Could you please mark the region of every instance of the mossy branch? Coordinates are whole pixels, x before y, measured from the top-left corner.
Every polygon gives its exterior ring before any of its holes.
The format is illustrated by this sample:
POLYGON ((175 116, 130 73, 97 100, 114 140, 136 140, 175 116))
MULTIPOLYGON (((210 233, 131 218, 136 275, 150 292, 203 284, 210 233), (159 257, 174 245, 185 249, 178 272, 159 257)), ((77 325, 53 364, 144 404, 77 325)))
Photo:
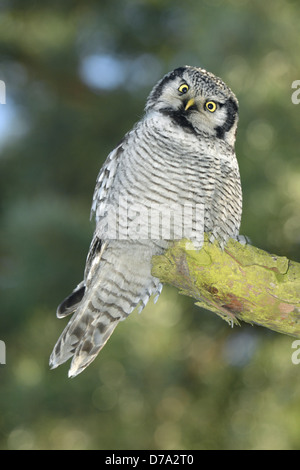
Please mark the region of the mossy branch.
POLYGON ((177 242, 163 255, 153 257, 153 265, 152 274, 157 277, 164 283, 170 284, 178 288, 182 294, 192 297, 197 300, 196 304, 214 312, 232 325, 239 324, 239 320, 260 325, 284 334, 300 337, 300 263, 291 261, 286 258, 270 254, 251 245, 243 245, 237 241, 230 239, 223 251, 216 242, 210 243, 206 237, 202 250, 196 251, 190 241, 184 240, 177 242))

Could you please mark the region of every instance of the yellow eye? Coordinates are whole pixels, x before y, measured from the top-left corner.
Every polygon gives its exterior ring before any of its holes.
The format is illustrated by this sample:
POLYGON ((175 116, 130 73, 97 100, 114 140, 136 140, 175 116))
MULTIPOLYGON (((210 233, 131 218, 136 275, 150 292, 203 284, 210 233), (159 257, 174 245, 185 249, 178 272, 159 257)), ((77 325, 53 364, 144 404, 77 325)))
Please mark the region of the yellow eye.
POLYGON ((213 112, 211 113, 215 112, 215 111, 217 107, 216 103, 213 101, 208 101, 207 103, 206 101, 205 107, 208 111, 213 112))
POLYGON ((181 85, 180 86, 178 89, 178 91, 182 94, 184 94, 189 90, 189 86, 185 83, 181 85))

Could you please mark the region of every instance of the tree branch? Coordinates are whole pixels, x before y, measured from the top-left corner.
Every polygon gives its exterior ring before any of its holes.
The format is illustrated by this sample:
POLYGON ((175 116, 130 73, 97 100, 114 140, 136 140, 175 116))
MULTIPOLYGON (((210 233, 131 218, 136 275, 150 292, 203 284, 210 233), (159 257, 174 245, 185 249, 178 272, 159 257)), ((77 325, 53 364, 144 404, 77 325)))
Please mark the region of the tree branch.
POLYGON ((243 245, 236 240, 230 239, 223 251, 216 242, 210 243, 207 236, 201 250, 196 251, 190 241, 184 240, 174 243, 170 249, 163 255, 153 257, 153 265, 152 274, 157 277, 164 283, 170 284, 178 288, 182 294, 192 297, 197 300, 196 304, 214 312, 232 325, 239 324, 239 320, 260 325, 284 334, 300 337, 300 263, 291 261, 286 258, 270 254, 251 245, 243 245))

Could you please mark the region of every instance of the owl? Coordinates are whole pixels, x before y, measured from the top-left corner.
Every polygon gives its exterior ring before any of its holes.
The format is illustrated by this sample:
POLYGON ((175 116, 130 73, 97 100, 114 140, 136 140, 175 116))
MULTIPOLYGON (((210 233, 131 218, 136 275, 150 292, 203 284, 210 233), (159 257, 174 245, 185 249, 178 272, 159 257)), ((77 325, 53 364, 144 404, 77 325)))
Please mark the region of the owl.
POLYGON ((183 238, 190 238, 197 249, 201 248, 204 233, 209 233, 212 240, 216 239, 223 247, 228 238, 238 238, 242 209, 242 198, 239 168, 234 149, 238 120, 238 100, 228 86, 219 78, 204 69, 190 66, 178 67, 163 77, 153 88, 146 102, 144 116, 124 137, 117 147, 108 156, 98 176, 93 198, 91 213, 95 218, 96 226, 88 254, 83 280, 59 306, 57 310, 58 319, 73 314, 55 346, 50 358, 50 366, 54 368, 72 358, 68 376, 73 377, 80 373, 94 360, 109 338, 120 321, 124 320, 136 308, 143 309, 152 295, 157 299, 162 289, 160 281, 151 274, 151 256, 162 254, 172 241, 183 238))

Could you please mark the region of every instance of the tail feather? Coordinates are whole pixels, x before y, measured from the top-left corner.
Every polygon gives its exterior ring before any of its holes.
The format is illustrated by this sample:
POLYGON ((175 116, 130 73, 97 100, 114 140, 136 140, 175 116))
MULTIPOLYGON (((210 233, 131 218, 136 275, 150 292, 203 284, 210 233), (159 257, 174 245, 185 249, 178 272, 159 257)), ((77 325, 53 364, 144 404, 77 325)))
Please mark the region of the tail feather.
POLYGON ((87 306, 79 308, 75 315, 71 318, 69 322, 56 344, 50 357, 50 366, 52 369, 57 367, 65 362, 73 356, 72 362, 69 372, 69 377, 74 377, 84 370, 96 357, 100 351, 104 346, 113 332, 120 320, 123 319, 120 315, 114 317, 104 311, 96 313, 90 301, 87 306))
POLYGON ((65 298, 63 302, 58 306, 56 314, 58 318, 63 318, 74 312, 77 308, 83 297, 85 290, 85 284, 83 280, 73 291, 69 296, 65 298))
POLYGON ((85 335, 80 344, 76 349, 74 354, 68 374, 69 377, 75 377, 85 369, 97 356, 100 351, 105 345, 108 340, 114 331, 120 320, 116 320, 108 325, 103 330, 103 326, 101 323, 92 327, 85 335))
POLYGON ((56 344, 50 357, 50 365, 52 369, 57 367, 73 357, 69 372, 69 377, 74 377, 84 370, 96 357, 106 343, 120 321, 125 319, 138 306, 143 310, 151 294, 159 294, 161 290, 161 285, 158 279, 151 277, 151 259, 152 253, 150 249, 145 253, 144 247, 140 247, 140 252, 136 249, 136 262, 130 251, 123 251, 123 245, 118 249, 109 247, 101 249, 101 256, 95 256, 92 261, 90 270, 86 276, 86 286, 83 281, 76 288, 62 303, 58 308, 58 317, 63 317, 76 310, 62 333, 56 344), (142 255, 147 262, 139 262, 142 255), (89 276, 92 269, 93 276, 89 276))
POLYGON ((85 335, 85 332, 89 330, 89 327, 92 321, 91 315, 87 312, 81 314, 82 310, 76 312, 70 320, 60 336, 51 354, 49 363, 52 370, 65 362, 73 356, 79 343, 81 338, 85 335))

